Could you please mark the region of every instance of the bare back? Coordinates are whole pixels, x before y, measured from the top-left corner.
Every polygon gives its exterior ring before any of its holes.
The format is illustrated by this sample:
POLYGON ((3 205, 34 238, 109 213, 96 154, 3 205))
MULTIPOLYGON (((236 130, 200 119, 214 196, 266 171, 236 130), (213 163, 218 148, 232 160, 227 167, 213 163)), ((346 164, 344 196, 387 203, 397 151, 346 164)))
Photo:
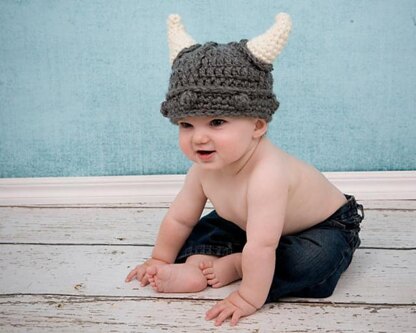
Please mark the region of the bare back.
MULTIPOLYGON (((241 173, 232 176, 215 171, 202 171, 198 172, 204 194, 211 202, 219 215, 226 219, 235 223, 245 230, 248 217, 248 185, 253 174, 260 174, 266 187, 268 178, 272 178, 274 172, 281 174, 286 180, 282 186, 287 186, 287 193, 282 234, 294 233, 308 228, 323 221, 333 213, 346 202, 345 196, 321 174, 318 170, 302 161, 291 156, 275 146, 267 138, 262 138, 249 162, 241 173)), ((271 182, 270 186, 280 186, 271 182)))

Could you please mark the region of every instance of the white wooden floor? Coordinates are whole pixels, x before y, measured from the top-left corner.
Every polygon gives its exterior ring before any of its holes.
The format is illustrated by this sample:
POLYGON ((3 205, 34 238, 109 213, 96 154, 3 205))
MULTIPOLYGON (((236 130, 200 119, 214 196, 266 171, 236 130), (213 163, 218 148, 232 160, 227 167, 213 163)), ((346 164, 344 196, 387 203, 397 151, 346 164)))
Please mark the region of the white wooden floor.
POLYGON ((199 294, 156 294, 149 288, 140 288, 138 283, 124 284, 124 278, 131 268, 149 256, 161 218, 166 211, 166 204, 115 206, 64 206, 0 207, 0 332, 224 332, 416 332, 416 201, 366 201, 366 218, 362 226, 362 246, 357 251, 354 261, 342 278, 333 296, 326 299, 282 299, 279 303, 267 305, 255 315, 245 319, 235 328, 230 328, 228 322, 219 329, 204 320, 204 314, 214 303, 236 288, 237 284, 221 289, 209 289, 199 294))

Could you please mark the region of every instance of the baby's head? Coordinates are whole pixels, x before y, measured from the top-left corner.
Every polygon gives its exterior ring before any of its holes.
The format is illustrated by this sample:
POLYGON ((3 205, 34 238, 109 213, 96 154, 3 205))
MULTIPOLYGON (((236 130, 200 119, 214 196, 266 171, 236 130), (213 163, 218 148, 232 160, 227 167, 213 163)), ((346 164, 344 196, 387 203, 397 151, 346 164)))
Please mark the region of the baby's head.
POLYGON ((281 13, 277 15, 275 24, 263 34, 249 41, 245 40, 223 44, 209 42, 202 45, 196 43, 187 33, 178 15, 170 15, 168 21, 168 36, 172 69, 166 100, 162 103, 161 113, 175 124, 179 120, 189 116, 240 117, 246 117, 259 118, 269 122, 279 105, 273 90, 272 64, 285 45, 291 28, 291 21, 289 15, 281 13))

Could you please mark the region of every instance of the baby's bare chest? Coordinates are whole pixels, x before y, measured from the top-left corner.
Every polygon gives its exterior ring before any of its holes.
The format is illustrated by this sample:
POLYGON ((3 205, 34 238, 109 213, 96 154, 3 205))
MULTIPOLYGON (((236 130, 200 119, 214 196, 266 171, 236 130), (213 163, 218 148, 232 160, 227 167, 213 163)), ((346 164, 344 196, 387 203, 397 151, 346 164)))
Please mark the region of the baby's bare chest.
POLYGON ((214 184, 212 183, 204 187, 204 192, 207 197, 214 207, 214 208, 221 217, 238 225, 243 229, 245 229, 247 218, 247 188, 246 184, 242 183, 239 184, 226 182, 221 183, 217 182, 214 184))

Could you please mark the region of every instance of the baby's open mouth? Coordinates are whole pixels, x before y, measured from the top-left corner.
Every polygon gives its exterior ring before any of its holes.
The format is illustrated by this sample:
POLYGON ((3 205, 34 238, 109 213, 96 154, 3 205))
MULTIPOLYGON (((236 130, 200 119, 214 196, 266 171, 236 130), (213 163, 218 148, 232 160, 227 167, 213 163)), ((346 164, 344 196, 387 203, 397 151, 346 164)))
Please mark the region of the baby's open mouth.
POLYGON ((203 156, 209 155, 215 152, 214 150, 199 150, 196 152, 200 155, 204 155, 203 156))

